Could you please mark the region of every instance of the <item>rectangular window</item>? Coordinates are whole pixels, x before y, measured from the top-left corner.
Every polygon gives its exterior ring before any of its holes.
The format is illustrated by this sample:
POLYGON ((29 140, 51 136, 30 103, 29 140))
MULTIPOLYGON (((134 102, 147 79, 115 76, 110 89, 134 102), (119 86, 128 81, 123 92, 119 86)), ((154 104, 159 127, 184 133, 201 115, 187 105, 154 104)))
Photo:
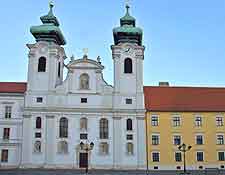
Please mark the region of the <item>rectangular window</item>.
POLYGON ((152 116, 151 119, 151 125, 154 126, 158 126, 159 124, 159 120, 158 116, 152 116))
POLYGON ((80 139, 87 140, 88 138, 88 134, 80 134, 80 139))
POLYGON ((133 155, 133 143, 127 143, 127 154, 132 155, 133 155))
POLYGON ((223 145, 224 143, 224 136, 222 135, 217 135, 217 144, 219 145, 223 145))
POLYGON ((224 125, 223 122, 223 117, 216 117, 216 126, 218 126, 219 127, 224 125))
POLYGON ((202 126, 202 117, 199 116, 195 118, 195 126, 200 127, 202 126))
POLYGON ((100 146, 99 150, 100 148, 100 154, 107 155, 109 152, 109 146, 107 142, 102 142, 102 144, 101 142, 99 146, 100 146))
POLYGON ((9 140, 10 136, 10 128, 4 128, 3 135, 3 139, 5 140, 9 140))
POLYGON ((87 103, 87 98, 81 98, 81 103, 87 103))
POLYGON ((159 135, 152 135, 152 145, 159 145, 159 135))
POLYGON ((159 162, 160 160, 160 154, 157 152, 153 152, 152 155, 152 161, 155 162, 159 162))
POLYGON ((174 145, 181 145, 181 136, 179 135, 175 135, 173 141, 174 139, 174 145))
POLYGON ((197 152, 196 155, 197 161, 201 161, 200 162, 204 161, 204 153, 202 152, 197 152))
POLYGON ((43 102, 43 98, 41 97, 37 97, 36 100, 37 103, 42 103, 43 102))
POLYGON ((218 161, 225 161, 225 152, 218 152, 218 161))
POLYGON ((5 118, 7 119, 11 118, 12 112, 12 106, 5 106, 5 118))
POLYGON ((1 162, 5 163, 8 162, 8 150, 3 149, 1 153, 1 162))
POLYGON ((179 116, 175 116, 174 118, 173 116, 173 120, 172 123, 173 121, 173 126, 176 127, 181 126, 181 120, 179 116))
POLYGON ((132 134, 128 134, 127 136, 127 140, 133 140, 133 135, 132 134))
POLYGON ((39 132, 35 133, 35 138, 41 138, 41 134, 42 133, 39 132))
POLYGON ((126 99, 126 104, 132 104, 132 99, 126 99))
POLYGON ((181 152, 176 152, 175 155, 175 161, 177 162, 181 162, 182 160, 182 156, 181 152))
POLYGON ((201 135, 197 135, 196 138, 196 144, 198 145, 202 145, 203 143, 203 136, 201 135))

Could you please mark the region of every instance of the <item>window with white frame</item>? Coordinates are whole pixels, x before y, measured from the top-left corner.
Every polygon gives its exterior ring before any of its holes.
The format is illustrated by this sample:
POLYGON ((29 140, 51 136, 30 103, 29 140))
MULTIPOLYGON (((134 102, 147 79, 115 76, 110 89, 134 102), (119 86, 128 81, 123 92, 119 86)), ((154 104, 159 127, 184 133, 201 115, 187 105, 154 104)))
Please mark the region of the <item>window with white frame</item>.
POLYGON ((5 149, 4 148, 1 152, 1 162, 4 163, 8 162, 8 153, 9 151, 5 149))
POLYGON ((108 155, 109 153, 109 144, 106 142, 101 142, 99 145, 99 151, 101 155, 108 155))
POLYGON ((6 119, 10 119, 12 115, 12 106, 5 106, 5 117, 6 119))
POLYGON ((160 141, 160 136, 158 135, 152 135, 152 145, 159 145, 160 141))
POLYGON ((196 152, 196 159, 199 163, 200 162, 204 161, 204 152, 196 152))
POLYGON ((10 128, 4 128, 3 131, 3 140, 9 140, 10 136, 10 128))
POLYGON ((60 141, 58 144, 58 153, 63 154, 67 154, 68 152, 68 143, 65 141, 60 141))
POLYGON ((159 117, 156 115, 152 115, 151 118, 151 125, 154 126, 158 126, 159 124, 159 117))
POLYGON ((202 145, 203 143, 203 135, 196 135, 196 144, 198 145, 202 145))
POLYGON ((34 152, 37 153, 41 153, 41 141, 35 141, 34 146, 34 152))
POLYGON ((174 135, 173 138, 173 144, 176 145, 181 145, 181 136, 179 135, 174 135))
POLYGON ((100 135, 100 139, 108 139, 109 137, 109 135, 108 126, 109 128, 108 124, 108 120, 105 118, 101 118, 103 119, 100 119, 99 123, 100 121, 100 131, 99 129, 100 133, 99 132, 100 135))
POLYGON ((202 117, 200 116, 196 116, 195 119, 195 126, 200 127, 202 126, 202 117))
POLYGON ((159 162, 160 160, 160 153, 158 152, 152 152, 152 161, 155 162, 159 162))
POLYGON ((172 121, 173 128, 174 127, 182 126, 181 125, 181 117, 179 116, 173 116, 172 121))
POLYGON ((223 151, 219 151, 218 154, 218 161, 225 161, 225 152, 223 151))
POLYGON ((224 124, 223 117, 221 116, 217 116, 216 119, 216 125, 217 127, 225 125, 224 124))
POLYGON ((175 161, 177 162, 181 162, 182 160, 182 156, 181 152, 175 152, 175 161))
POLYGON ((224 145, 224 135, 220 134, 218 134, 217 137, 217 144, 220 145, 224 145))

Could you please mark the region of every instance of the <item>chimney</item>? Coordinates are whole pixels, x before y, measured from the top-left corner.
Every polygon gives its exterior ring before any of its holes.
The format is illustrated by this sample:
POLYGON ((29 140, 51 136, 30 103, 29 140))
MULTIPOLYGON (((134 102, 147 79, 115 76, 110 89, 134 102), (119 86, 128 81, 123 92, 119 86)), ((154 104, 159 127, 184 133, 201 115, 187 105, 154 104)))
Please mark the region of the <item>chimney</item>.
POLYGON ((159 82, 159 86, 162 87, 169 87, 169 82, 159 82))

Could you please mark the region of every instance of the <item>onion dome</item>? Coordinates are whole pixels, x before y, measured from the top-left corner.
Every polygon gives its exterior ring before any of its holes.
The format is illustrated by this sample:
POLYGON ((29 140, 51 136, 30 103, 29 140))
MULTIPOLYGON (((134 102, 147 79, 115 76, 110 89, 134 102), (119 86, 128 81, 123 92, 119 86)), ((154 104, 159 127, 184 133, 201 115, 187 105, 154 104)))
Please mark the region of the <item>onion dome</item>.
POLYGON ((53 12, 53 8, 54 6, 51 2, 49 5, 50 9, 48 14, 41 17, 40 18, 43 24, 38 26, 32 26, 30 29, 30 31, 35 38, 37 42, 39 41, 43 41, 54 42, 59 45, 65 45, 66 43, 66 41, 59 27, 60 24, 59 23, 58 19, 54 16, 53 12))
POLYGON ((114 40, 115 44, 116 45, 120 43, 135 43, 139 45, 142 45, 142 40, 143 32, 141 28, 136 27, 136 19, 129 14, 129 5, 126 5, 126 12, 125 16, 120 19, 120 27, 117 27, 113 29, 114 40))

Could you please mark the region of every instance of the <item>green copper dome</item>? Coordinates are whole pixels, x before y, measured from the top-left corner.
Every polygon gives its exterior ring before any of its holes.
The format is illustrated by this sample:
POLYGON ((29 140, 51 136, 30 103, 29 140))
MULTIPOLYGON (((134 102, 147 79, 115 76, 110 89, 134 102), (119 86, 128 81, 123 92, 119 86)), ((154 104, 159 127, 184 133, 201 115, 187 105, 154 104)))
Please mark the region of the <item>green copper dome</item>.
POLYGON ((136 19, 129 14, 129 8, 130 8, 127 4, 126 9, 127 9, 126 12, 125 16, 120 19, 120 27, 117 27, 113 29, 114 41, 116 45, 120 43, 130 42, 131 43, 135 43, 139 45, 142 45, 142 38, 143 32, 141 28, 136 27, 136 19))
POLYGON ((53 11, 53 5, 54 4, 50 3, 50 9, 48 14, 41 17, 40 18, 43 24, 38 26, 32 26, 30 29, 30 30, 32 34, 36 39, 37 43, 39 41, 43 41, 54 42, 57 44, 61 45, 65 45, 66 43, 66 41, 59 27, 60 24, 59 23, 58 19, 54 16, 53 11))

